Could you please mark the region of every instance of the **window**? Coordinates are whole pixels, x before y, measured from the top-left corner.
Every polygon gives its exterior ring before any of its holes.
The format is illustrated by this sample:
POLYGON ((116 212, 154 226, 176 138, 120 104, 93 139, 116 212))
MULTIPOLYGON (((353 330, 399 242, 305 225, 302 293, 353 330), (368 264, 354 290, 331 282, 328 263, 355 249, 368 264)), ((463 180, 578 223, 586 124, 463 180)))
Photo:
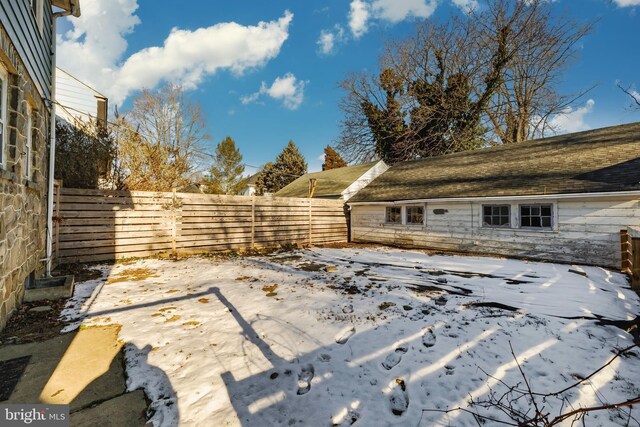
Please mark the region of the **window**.
POLYGON ((510 218, 510 205, 483 205, 483 226, 492 227, 510 227, 511 223, 510 218))
POLYGON ((424 221, 424 208, 420 206, 407 206, 406 209, 406 225, 423 225, 424 221))
POLYGON ((25 161, 24 170, 26 179, 29 180, 31 179, 32 149, 33 118, 32 120, 33 110, 30 105, 27 105, 26 135, 25 156, 25 161))
POLYGON ((7 128, 6 124, 7 116, 7 102, 8 92, 7 88, 8 80, 8 74, 5 68, 0 64, 0 166, 4 166, 5 162, 5 148, 6 132, 7 128))
POLYGON ((387 223, 391 223, 400 224, 402 219, 402 211, 401 207, 387 207, 386 209, 385 222, 387 223))
POLYGON ((553 210, 551 204, 537 204, 535 205, 520 205, 520 226, 524 228, 552 228, 552 220, 553 210))

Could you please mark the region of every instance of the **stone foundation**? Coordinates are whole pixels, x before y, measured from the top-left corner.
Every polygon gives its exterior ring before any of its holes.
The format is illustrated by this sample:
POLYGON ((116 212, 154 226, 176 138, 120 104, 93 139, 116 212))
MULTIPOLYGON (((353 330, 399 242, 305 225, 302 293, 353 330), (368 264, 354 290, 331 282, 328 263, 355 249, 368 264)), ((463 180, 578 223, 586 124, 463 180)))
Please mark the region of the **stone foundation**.
POLYGON ((25 282, 33 272, 36 278, 43 274, 45 263, 41 260, 45 257, 46 233, 47 183, 49 111, 28 74, 4 28, 0 24, 0 61, 8 70, 7 131, 4 148, 5 162, 4 167, 0 167, 0 331, 4 327, 11 314, 22 303, 25 282), (25 177, 27 133, 27 112, 30 105, 32 112, 32 123, 31 174, 30 178, 25 177))

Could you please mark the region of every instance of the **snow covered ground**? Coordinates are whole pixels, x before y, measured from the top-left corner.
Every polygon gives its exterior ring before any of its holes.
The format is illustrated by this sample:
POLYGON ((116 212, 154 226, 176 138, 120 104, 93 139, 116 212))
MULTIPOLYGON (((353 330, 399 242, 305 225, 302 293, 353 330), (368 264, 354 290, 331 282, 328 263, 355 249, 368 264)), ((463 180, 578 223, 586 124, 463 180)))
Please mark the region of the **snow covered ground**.
MULTIPOLYGON (((527 388, 510 350, 511 346, 534 392, 556 392, 581 380, 611 359, 617 350, 632 345, 632 337, 618 327, 598 325, 598 320, 630 320, 640 314, 640 302, 622 275, 599 268, 458 256, 431 256, 423 253, 382 248, 319 248, 255 257, 191 258, 178 261, 148 260, 102 267, 104 279, 76 284, 76 293, 64 314, 75 328, 82 321, 85 325, 122 324, 129 389, 144 387, 152 402, 151 421, 157 426, 185 425, 300 426, 478 426, 472 414, 462 411, 444 413, 430 410, 461 407, 501 420, 509 420, 500 410, 469 406, 469 401, 503 395, 512 386, 527 388)), ((571 408, 617 402, 640 396, 640 351, 636 347, 591 378, 563 395, 566 400, 537 398, 551 417, 571 408)), ((589 414, 586 426, 626 425, 628 409, 589 414)), ((512 406, 526 413, 526 398, 519 398, 512 406)), ((640 413, 632 412, 631 425, 639 425, 640 413)))

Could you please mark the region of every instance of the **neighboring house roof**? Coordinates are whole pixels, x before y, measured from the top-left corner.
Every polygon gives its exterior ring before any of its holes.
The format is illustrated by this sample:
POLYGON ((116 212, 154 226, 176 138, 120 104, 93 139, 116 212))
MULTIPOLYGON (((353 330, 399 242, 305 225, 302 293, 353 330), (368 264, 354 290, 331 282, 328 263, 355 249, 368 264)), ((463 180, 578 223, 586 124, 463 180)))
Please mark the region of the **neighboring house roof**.
MULTIPOLYGON (((305 174, 295 180, 276 193, 275 196, 280 197, 308 197, 309 193, 309 183, 310 179, 317 179, 313 198, 340 198, 347 189, 366 174, 377 165, 385 162, 377 161, 353 166, 339 168, 318 172, 305 174)), ((377 174, 370 179, 376 178, 377 174)))
POLYGON ((523 143, 506 145, 405 162, 396 164, 357 194, 350 202, 377 202, 426 199, 538 195, 609 192, 640 190, 640 122, 541 139, 523 143))
POLYGON ((245 184, 246 184, 247 187, 251 186, 255 186, 258 178, 261 172, 261 171, 254 174, 249 177, 248 178, 245 184))
POLYGON ((78 17, 80 16, 80 4, 79 0, 52 0, 52 6, 57 7, 66 11, 71 12, 73 16, 78 17))

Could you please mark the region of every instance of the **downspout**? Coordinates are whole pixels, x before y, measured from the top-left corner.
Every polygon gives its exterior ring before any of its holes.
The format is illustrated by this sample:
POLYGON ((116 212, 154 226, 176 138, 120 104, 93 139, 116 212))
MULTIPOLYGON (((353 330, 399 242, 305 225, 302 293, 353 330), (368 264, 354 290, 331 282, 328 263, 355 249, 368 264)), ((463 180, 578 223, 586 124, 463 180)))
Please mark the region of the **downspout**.
POLYGON ((53 226, 53 210, 54 196, 53 198, 54 182, 55 154, 56 144, 56 56, 57 18, 72 15, 76 15, 76 5, 72 5, 70 10, 53 13, 51 54, 52 60, 51 85, 50 94, 50 140, 49 159, 48 182, 47 209, 46 257, 46 276, 51 277, 52 264, 53 226))

